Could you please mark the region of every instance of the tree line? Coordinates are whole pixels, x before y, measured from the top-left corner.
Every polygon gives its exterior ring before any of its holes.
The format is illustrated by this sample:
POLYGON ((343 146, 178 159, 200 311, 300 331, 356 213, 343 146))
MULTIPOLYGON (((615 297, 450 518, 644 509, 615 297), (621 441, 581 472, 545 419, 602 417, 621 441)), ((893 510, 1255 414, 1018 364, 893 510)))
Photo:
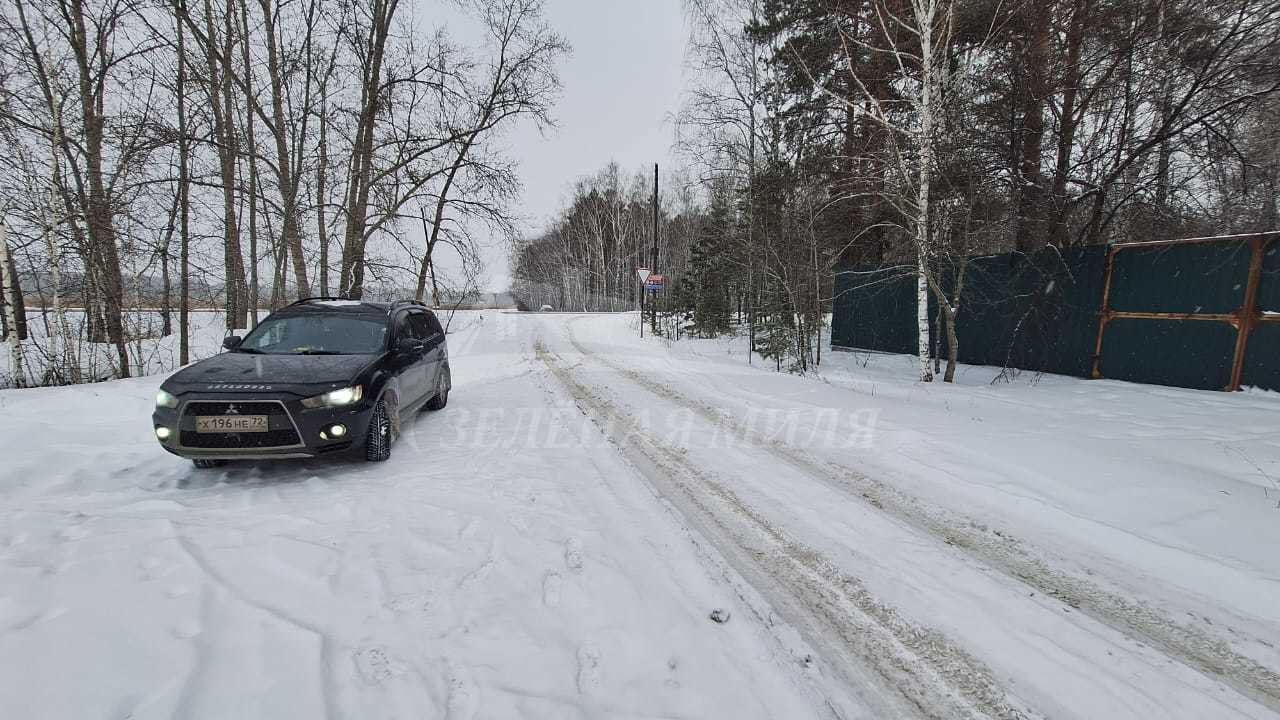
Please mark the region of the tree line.
POLYGON ((618 311, 638 308, 640 300, 636 269, 652 264, 655 222, 657 223, 662 267, 682 267, 700 211, 690 193, 681 187, 680 180, 668 180, 655 206, 655 168, 638 168, 629 174, 616 163, 610 163, 595 174, 574 181, 566 205, 544 230, 530 237, 518 237, 511 252, 512 293, 523 308, 538 309, 547 304, 558 310, 591 311, 618 311))
MULTIPOLYGON (((921 380, 933 380, 935 347, 945 347, 948 381, 953 377, 959 339, 956 328, 967 257, 1003 252, 1033 253, 1084 245, 1280 229, 1280 5, 1266 0, 1012 0, 685 0, 690 36, 687 59, 693 82, 676 121, 690 205, 682 214, 685 231, 660 232, 664 270, 678 282, 662 301, 690 333, 712 335, 742 329, 755 352, 801 372, 821 360, 823 317, 831 309, 832 275, 837 268, 873 264, 915 279, 921 380), (942 317, 927 317, 930 295, 942 317)), ((581 241, 576 250, 538 254, 538 262, 588 274, 598 241, 581 241)), ((547 236, 561 238, 578 209, 576 204, 547 236)), ((545 267, 541 274, 563 278, 567 273, 545 267)))
POLYGON ((439 247, 451 247, 461 259, 450 289, 456 292, 477 274, 476 231, 511 234, 519 180, 501 139, 518 122, 548 126, 559 89, 556 65, 569 46, 546 24, 542 0, 466 0, 452 4, 404 3, 399 0, 10 0, 0 14, 0 207, 7 234, 0 301, 12 352, 38 353, 16 380, 29 383, 76 382, 83 364, 76 355, 92 344, 109 346, 111 376, 128 377, 140 361, 129 345, 145 334, 180 335, 180 363, 189 362, 190 311, 217 306, 228 329, 249 327, 265 309, 315 294, 360 298, 405 288, 419 299, 439 299, 444 279, 435 273, 439 247), (32 299, 39 303, 43 333, 30 333, 32 299))

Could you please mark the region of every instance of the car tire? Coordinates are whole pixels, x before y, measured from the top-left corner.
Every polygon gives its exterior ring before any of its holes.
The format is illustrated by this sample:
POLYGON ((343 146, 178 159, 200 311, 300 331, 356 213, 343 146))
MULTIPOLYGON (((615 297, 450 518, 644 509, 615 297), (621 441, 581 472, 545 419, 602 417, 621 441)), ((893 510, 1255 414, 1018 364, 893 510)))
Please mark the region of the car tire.
POLYGON ((447 406, 449 392, 451 384, 451 376, 447 366, 440 375, 439 386, 435 395, 425 406, 427 410, 436 411, 442 409, 447 406))
POLYGON ((381 462, 389 459, 391 452, 391 434, 392 424, 387 410, 387 406, 384 400, 379 400, 373 411, 370 421, 365 446, 365 456, 367 461, 374 462, 381 462))
POLYGON ((212 469, 224 465, 227 461, 218 459, 198 458, 192 460, 195 467, 199 469, 212 469))

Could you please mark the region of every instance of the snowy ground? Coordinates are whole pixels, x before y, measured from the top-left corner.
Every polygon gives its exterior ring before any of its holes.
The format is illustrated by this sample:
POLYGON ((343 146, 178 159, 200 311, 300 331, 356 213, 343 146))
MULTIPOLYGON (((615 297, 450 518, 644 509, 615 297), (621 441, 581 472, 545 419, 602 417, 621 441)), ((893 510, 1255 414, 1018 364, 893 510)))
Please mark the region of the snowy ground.
POLYGON ((447 410, 421 415, 385 465, 314 463, 244 464, 202 472, 156 448, 147 420, 158 377, 75 387, 0 392, 0 709, 5 716, 40 718, 513 717, 1280 718, 1280 397, 1267 393, 1212 393, 1050 377, 991 385, 992 369, 964 368, 957 386, 919 386, 904 358, 843 353, 828 356, 819 377, 798 378, 747 367, 740 342, 639 340, 633 315, 525 315, 495 311, 461 315, 449 336, 455 385, 447 410), (711 622, 712 609, 728 610, 728 623, 711 622))

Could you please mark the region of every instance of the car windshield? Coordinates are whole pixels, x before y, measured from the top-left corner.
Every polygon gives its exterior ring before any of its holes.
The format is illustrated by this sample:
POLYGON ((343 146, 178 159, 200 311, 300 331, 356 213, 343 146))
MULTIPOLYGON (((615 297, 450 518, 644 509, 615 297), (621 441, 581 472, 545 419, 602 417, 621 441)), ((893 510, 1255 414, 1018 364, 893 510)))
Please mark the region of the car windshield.
POLYGON ((374 354, 382 352, 386 346, 387 324, 376 319, 338 315, 300 315, 267 319, 248 334, 236 350, 243 352, 269 354, 310 354, 323 355, 374 354))

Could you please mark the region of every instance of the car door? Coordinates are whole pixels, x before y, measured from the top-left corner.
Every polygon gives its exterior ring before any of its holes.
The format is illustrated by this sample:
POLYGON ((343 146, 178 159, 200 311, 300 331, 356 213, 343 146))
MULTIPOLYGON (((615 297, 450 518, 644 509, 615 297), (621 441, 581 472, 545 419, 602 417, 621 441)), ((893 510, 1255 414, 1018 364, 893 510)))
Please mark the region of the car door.
POLYGON ((409 321, 415 331, 423 340, 425 353, 423 359, 426 394, 428 399, 434 395, 441 366, 442 356, 443 331, 433 315, 427 311, 411 311, 409 321))
POLYGON ((427 311, 428 321, 432 330, 431 339, 428 344, 432 353, 437 377, 444 372, 448 365, 447 333, 434 313, 427 311))
POLYGON ((393 366, 400 382, 400 406, 406 407, 420 403, 433 386, 427 384, 426 369, 426 359, 427 351, 422 337, 416 332, 409 312, 402 311, 397 314, 394 324, 395 332, 392 345, 394 351, 393 366), (405 339, 412 340, 419 344, 415 348, 408 350, 400 350, 400 342, 405 339))

